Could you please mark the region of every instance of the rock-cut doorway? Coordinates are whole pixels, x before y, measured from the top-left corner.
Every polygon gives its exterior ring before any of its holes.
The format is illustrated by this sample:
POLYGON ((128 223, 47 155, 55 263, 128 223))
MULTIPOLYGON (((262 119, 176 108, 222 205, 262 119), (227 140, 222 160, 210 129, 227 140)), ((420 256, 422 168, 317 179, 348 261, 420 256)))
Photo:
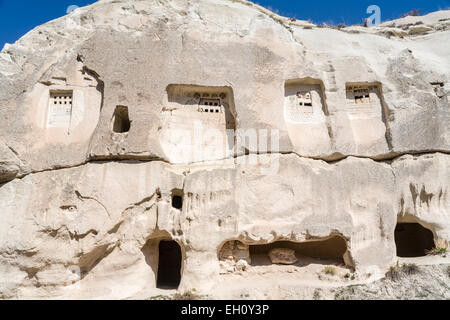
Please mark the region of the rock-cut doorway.
POLYGON ((158 263, 157 284, 158 289, 177 289, 179 286, 181 281, 182 255, 181 247, 179 245, 176 241, 161 241, 159 244, 159 259, 158 263))

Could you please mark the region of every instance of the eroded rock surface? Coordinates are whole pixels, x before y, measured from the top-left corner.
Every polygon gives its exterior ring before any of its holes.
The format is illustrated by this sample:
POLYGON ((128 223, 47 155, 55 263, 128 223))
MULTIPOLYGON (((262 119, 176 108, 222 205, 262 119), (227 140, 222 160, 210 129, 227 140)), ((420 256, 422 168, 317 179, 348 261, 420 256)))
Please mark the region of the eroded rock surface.
MULTIPOLYGON (((432 232, 435 248, 446 249, 449 245, 450 119, 449 115, 450 51, 449 10, 420 17, 409 17, 389 22, 375 28, 350 27, 339 30, 281 17, 252 3, 240 0, 161 1, 103 0, 34 29, 14 44, 3 47, 0 59, 0 298, 152 298, 168 288, 183 290, 194 288, 221 298, 240 298, 230 290, 218 291, 225 278, 244 283, 247 272, 273 284, 269 266, 252 264, 252 246, 269 245, 279 242, 310 243, 326 259, 328 253, 341 253, 336 267, 343 273, 356 272, 355 281, 365 282, 375 276, 381 277, 397 260, 396 223, 418 223, 432 232), (163 270, 171 270, 181 279, 172 283, 163 282, 163 270), (328 241, 339 236, 343 248, 328 241)), ((278 280, 301 286, 302 277, 294 272, 309 272, 321 264, 313 254, 281 275, 278 280)))

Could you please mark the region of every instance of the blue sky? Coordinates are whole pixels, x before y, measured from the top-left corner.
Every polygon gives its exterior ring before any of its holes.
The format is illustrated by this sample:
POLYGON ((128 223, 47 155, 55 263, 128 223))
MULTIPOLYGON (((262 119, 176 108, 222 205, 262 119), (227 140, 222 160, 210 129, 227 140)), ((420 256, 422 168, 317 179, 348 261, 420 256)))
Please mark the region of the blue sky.
MULTIPOLYGON (((320 1, 316 0, 256 0, 255 2, 284 16, 293 17, 306 20, 310 19, 316 23, 340 24, 338 23, 352 24, 361 23, 363 19, 369 16, 366 12, 366 8, 370 5, 375 4, 381 8, 381 17, 382 21, 394 19, 413 9, 422 9, 426 13, 440 9, 450 8, 450 0, 324 0, 320 1)), ((83 6, 95 2, 94 0, 0 0, 0 50, 5 43, 13 43, 26 33, 35 27, 53 19, 63 16, 70 5, 83 6)))

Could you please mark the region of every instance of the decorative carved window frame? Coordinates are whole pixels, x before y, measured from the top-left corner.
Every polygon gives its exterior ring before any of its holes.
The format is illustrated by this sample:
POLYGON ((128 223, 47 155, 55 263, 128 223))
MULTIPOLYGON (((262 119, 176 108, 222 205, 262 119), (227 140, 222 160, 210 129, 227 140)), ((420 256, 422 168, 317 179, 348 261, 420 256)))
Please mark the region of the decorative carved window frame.
POLYGON ((73 103, 73 90, 50 90, 49 93, 48 114, 47 119, 47 125, 53 127, 69 127, 71 122, 73 103), (61 118, 69 119, 61 122, 61 118))

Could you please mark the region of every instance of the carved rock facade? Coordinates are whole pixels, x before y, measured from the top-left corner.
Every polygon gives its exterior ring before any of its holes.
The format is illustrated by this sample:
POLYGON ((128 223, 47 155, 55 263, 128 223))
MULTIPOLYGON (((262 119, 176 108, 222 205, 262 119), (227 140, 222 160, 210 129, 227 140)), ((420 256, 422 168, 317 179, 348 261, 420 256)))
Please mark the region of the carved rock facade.
POLYGON ((302 276, 291 276, 295 270, 313 275, 315 266, 326 264, 356 274, 356 281, 363 282, 382 275, 399 258, 424 255, 431 248, 448 248, 450 239, 449 150, 450 32, 448 28, 449 10, 400 20, 374 28, 352 27, 336 30, 282 17, 244 0, 163 1, 102 0, 35 29, 14 44, 5 46, 0 54, 0 244, 0 298, 148 298, 172 290, 196 289, 214 297, 239 298, 243 291, 231 281, 247 287, 262 279, 270 284, 286 279, 287 286, 302 287, 302 276), (268 257, 274 248, 287 250, 299 260, 292 266, 273 265, 268 257), (420 17, 428 27, 417 31, 412 27, 420 17), (414 249, 401 244, 409 237, 416 239, 414 249))

